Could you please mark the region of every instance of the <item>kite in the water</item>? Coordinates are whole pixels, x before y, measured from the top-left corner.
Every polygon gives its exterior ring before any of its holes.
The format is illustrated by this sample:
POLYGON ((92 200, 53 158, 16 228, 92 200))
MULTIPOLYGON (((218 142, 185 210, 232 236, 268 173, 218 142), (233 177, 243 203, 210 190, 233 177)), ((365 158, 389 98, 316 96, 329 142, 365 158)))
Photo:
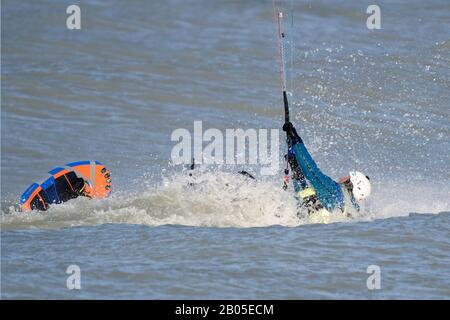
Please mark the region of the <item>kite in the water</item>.
POLYGON ((30 185, 20 198, 20 206, 22 211, 40 210, 43 211, 47 210, 51 204, 55 204, 62 203, 80 196, 91 198, 104 198, 110 195, 112 186, 110 172, 99 161, 79 161, 77 162, 69 163, 63 166, 55 168, 48 172, 49 176, 39 183, 34 183, 30 185))
POLYGON ((359 211, 359 203, 371 194, 371 186, 369 177, 360 172, 356 171, 350 172, 348 176, 341 178, 338 183, 323 173, 317 166, 315 162, 306 148, 304 143, 289 119, 289 108, 286 89, 286 82, 284 52, 284 41, 285 35, 282 29, 282 23, 283 15, 281 11, 278 12, 278 28, 279 50, 281 73, 281 83, 285 115, 285 122, 283 129, 287 135, 287 143, 288 151, 286 157, 287 165, 285 170, 284 189, 287 189, 289 181, 289 166, 292 171, 292 179, 297 198, 300 202, 302 206, 306 208, 309 214, 318 213, 325 216, 336 210, 348 215, 355 211, 359 211))

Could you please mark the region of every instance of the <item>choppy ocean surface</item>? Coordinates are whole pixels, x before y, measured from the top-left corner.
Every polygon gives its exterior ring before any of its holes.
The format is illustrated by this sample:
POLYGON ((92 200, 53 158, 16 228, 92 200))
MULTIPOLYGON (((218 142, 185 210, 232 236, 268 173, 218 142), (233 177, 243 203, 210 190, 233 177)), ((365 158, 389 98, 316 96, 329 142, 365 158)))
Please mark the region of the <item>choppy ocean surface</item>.
POLYGON ((82 30, 66 30, 66 9, 71 1, 2 1, 1 16, 1 299, 28 298, 145 298, 168 299, 182 298, 337 299, 450 299, 450 6, 447 1, 380 1, 382 30, 367 30, 366 24, 368 1, 291 1, 278 2, 287 14, 286 32, 289 40, 288 86, 294 123, 323 171, 336 179, 355 168, 370 175, 374 190, 361 215, 352 219, 335 219, 329 224, 312 224, 306 219, 298 219, 292 192, 282 191, 282 167, 276 176, 259 176, 259 165, 245 166, 259 181, 249 181, 234 174, 241 166, 203 167, 195 171, 196 187, 187 187, 190 180, 184 167, 170 165, 172 131, 180 127, 193 131, 193 121, 202 120, 204 128, 279 128, 283 120, 280 95, 276 40, 271 1, 85 1, 81 5, 82 30), (69 161, 98 159, 112 171, 114 186, 112 197, 98 201, 77 199, 43 212, 21 213, 16 210, 18 197, 32 181, 40 180, 48 170, 69 161), (81 290, 67 290, 67 266, 78 265, 81 271, 81 290), (380 266, 381 290, 367 289, 367 267, 380 266))

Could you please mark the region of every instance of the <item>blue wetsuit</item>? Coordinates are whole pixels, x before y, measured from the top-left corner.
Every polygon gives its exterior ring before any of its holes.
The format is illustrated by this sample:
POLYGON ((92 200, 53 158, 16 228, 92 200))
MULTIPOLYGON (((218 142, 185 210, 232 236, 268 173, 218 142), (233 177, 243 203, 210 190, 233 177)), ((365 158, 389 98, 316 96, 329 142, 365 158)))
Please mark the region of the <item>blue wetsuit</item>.
MULTIPOLYGON (((324 207, 330 212, 336 209, 344 210, 345 203, 345 199, 341 185, 326 175, 319 169, 306 148, 302 140, 298 135, 291 123, 288 123, 282 128, 287 132, 290 143, 289 153, 294 155, 299 168, 301 172, 315 190, 317 198, 324 207)), ((307 187, 306 181, 301 180, 296 184, 296 189, 302 190, 307 187)))

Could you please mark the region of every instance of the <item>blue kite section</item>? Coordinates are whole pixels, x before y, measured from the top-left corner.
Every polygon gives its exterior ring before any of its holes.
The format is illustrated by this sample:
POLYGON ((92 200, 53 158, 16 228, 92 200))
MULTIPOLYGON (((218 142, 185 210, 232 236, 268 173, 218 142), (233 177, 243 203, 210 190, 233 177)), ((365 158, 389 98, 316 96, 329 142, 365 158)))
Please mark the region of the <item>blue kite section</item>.
POLYGON ((35 183, 33 183, 27 188, 20 198, 20 203, 21 205, 25 203, 31 195, 39 186, 39 184, 35 183))
MULTIPOLYGON (((73 167, 77 166, 82 165, 90 164, 91 161, 87 160, 89 161, 79 161, 66 164, 68 166, 73 167)), ((95 161, 96 164, 101 165, 101 163, 97 161, 95 161)))
POLYGON ((63 170, 65 169, 61 167, 57 167, 48 172, 49 174, 54 175, 63 170))
POLYGON ((52 176, 49 178, 41 184, 41 186, 44 192, 47 194, 49 204, 50 203, 56 203, 60 202, 57 190, 56 191, 56 186, 54 177, 52 176))

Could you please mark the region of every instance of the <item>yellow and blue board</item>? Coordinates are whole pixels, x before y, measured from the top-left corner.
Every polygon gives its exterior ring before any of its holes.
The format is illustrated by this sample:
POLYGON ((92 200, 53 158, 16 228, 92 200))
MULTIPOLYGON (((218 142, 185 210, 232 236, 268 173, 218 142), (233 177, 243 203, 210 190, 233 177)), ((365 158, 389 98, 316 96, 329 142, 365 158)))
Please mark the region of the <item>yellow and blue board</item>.
POLYGON ((69 199, 64 194, 63 189, 71 189, 74 191, 73 181, 83 181, 86 188, 86 194, 91 198, 104 198, 110 195, 112 188, 110 173, 103 164, 97 161, 87 160, 69 163, 63 166, 56 167, 48 172, 50 176, 45 178, 41 183, 34 183, 29 186, 19 199, 20 205, 22 211, 30 211, 36 208, 40 208, 45 211, 49 204, 60 203, 64 202, 69 199))

